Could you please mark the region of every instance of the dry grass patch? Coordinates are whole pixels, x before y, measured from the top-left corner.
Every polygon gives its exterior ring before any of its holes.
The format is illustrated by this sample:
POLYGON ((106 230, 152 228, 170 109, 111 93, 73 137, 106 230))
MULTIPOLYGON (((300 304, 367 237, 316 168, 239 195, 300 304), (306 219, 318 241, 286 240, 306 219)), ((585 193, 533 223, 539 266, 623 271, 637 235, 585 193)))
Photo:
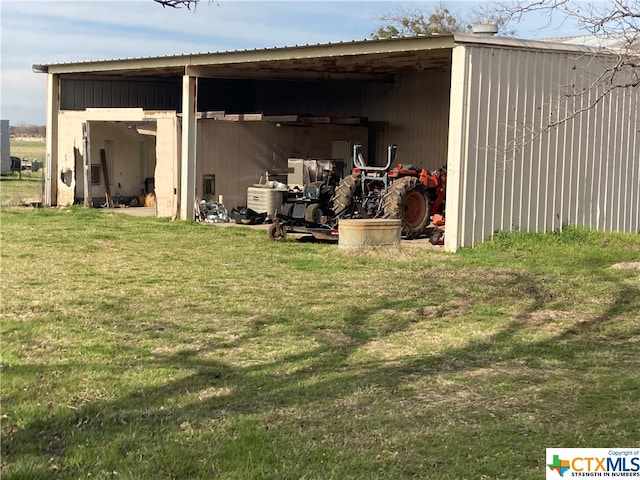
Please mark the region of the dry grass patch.
POLYGON ((640 270, 640 262, 620 262, 622 263, 617 263, 611 266, 612 269, 625 270, 640 270))

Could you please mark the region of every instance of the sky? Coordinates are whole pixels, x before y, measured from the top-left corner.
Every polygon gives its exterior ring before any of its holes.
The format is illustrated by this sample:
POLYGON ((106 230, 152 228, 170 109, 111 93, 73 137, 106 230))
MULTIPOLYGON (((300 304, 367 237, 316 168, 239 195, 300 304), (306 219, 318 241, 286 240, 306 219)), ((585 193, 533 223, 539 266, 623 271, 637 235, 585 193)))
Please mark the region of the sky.
MULTIPOLYGON (((325 43, 366 39, 381 25, 380 16, 404 8, 419 8, 428 12, 440 3, 424 1, 404 2, 342 0, 338 1, 292 0, 284 1, 256 0, 202 0, 195 10, 165 8, 151 0, 0 0, 0 118, 9 120, 12 125, 44 125, 46 105, 46 75, 32 72, 32 65, 82 61, 211 52, 325 43)), ((534 16, 514 26, 518 38, 540 38, 579 34, 578 30, 564 22, 556 21, 548 26, 548 19, 534 16)), ((475 7, 488 2, 448 0, 444 2, 453 13, 465 16, 475 7)))

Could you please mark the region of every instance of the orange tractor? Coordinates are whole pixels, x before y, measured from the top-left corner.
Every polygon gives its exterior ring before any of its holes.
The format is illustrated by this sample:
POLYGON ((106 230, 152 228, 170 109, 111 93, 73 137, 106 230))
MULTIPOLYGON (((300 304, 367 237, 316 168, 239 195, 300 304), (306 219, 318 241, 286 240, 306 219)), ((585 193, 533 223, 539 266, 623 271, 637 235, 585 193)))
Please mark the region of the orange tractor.
MULTIPOLYGON (((401 234, 404 238, 411 239, 417 238, 425 233, 434 215, 440 232, 444 230, 443 219, 446 189, 446 169, 442 168, 432 172, 407 164, 398 164, 390 169, 397 152, 397 145, 389 145, 387 152, 387 164, 380 167, 367 165, 362 157, 360 144, 355 144, 353 152, 353 165, 352 174, 345 177, 336 188, 332 200, 336 218, 385 218, 401 220, 401 234)), ((442 234, 434 241, 432 237, 432 243, 441 243, 442 234)))

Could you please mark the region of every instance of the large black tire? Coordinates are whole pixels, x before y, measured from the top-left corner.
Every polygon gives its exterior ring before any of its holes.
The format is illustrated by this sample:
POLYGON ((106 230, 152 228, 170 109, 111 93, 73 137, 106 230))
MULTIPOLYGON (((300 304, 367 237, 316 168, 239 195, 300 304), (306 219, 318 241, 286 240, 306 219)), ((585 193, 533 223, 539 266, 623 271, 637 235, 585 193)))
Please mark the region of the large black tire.
POLYGON ((340 216, 352 210, 354 196, 356 196, 360 187, 361 180, 359 175, 351 174, 342 179, 336 188, 332 199, 333 211, 336 216, 340 216))
POLYGON ((408 239, 413 239, 418 237, 424 233, 429 222, 429 218, 430 202, 422 185, 416 177, 404 177, 394 181, 383 198, 383 202, 384 218, 395 219, 401 219, 401 235, 408 239))
POLYGON ((322 223, 323 212, 320 204, 316 203, 312 203, 307 206, 305 210, 305 221, 313 223, 318 224, 322 223))

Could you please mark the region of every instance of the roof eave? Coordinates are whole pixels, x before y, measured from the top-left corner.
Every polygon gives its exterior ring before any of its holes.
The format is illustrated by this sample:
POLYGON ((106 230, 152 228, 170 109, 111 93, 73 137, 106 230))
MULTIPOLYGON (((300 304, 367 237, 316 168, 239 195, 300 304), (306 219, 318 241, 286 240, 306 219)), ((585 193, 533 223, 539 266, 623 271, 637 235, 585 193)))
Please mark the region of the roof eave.
POLYGON ((159 57, 150 57, 39 65, 33 65, 35 72, 61 74, 68 73, 91 73, 117 71, 151 70, 160 68, 186 71, 187 67, 210 65, 223 65, 259 62, 285 61, 295 59, 310 59, 327 57, 354 56, 372 54, 451 48, 455 47, 453 35, 426 36, 377 40, 368 40, 325 44, 283 47, 210 53, 190 54, 159 57))

